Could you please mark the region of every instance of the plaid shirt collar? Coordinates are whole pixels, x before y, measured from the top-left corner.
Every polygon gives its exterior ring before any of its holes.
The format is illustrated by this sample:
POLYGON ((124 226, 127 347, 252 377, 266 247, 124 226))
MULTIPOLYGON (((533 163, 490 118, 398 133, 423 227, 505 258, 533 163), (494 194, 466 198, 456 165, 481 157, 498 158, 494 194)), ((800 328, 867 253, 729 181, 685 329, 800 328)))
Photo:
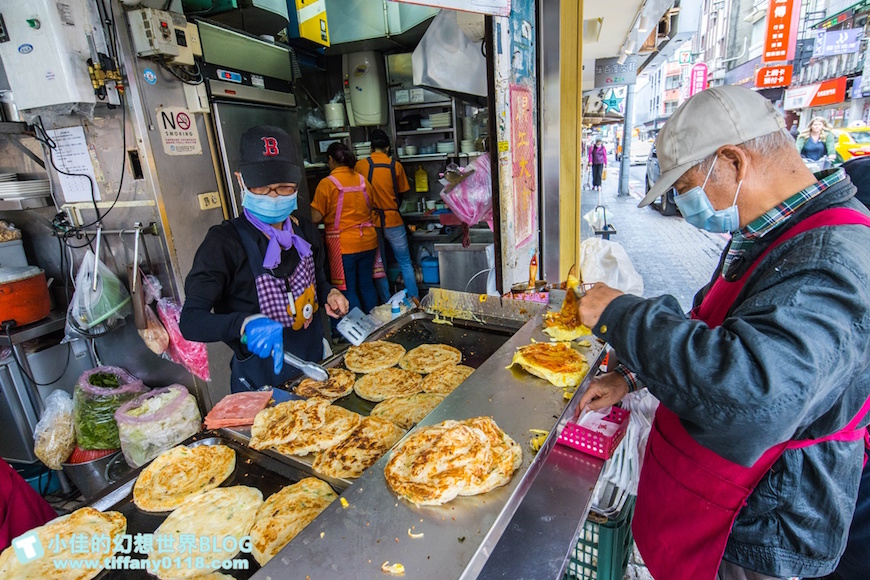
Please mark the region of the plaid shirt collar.
POLYGON ((723 264, 722 272, 723 276, 727 275, 729 268, 739 256, 743 256, 756 241, 783 224, 794 214, 796 210, 812 199, 818 196, 827 189, 845 179, 845 171, 841 169, 829 169, 816 174, 817 182, 795 194, 757 218, 740 230, 733 234, 731 244, 723 264))

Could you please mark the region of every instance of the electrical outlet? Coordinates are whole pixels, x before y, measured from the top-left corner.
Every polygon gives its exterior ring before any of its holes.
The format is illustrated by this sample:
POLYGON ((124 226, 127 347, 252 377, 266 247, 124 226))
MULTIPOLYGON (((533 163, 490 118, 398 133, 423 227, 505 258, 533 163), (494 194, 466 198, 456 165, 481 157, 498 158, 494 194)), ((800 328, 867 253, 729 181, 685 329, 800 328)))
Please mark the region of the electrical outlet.
POLYGON ((199 205, 201 210, 208 210, 222 207, 221 201, 218 192, 207 192, 198 195, 199 205))

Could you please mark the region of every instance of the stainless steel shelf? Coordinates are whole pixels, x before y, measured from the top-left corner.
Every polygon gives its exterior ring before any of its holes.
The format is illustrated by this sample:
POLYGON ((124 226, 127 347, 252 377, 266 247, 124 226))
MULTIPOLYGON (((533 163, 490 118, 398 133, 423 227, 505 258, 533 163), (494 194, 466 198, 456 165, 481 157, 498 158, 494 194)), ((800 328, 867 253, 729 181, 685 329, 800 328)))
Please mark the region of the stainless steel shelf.
POLYGON ((414 136, 430 134, 451 134, 455 131, 452 127, 440 128, 424 128, 415 130, 401 131, 397 131, 396 134, 398 136, 414 136))
POLYGON ((445 107, 451 106, 451 101, 437 101, 435 102, 414 103, 404 104, 399 104, 393 105, 393 110, 408 110, 428 108, 445 107))
MULTIPOLYGON (((424 155, 405 156, 401 156, 399 160, 406 161, 425 161, 442 160, 446 160, 448 156, 447 154, 422 154, 424 155)), ((450 154, 452 156, 456 154, 450 154)))

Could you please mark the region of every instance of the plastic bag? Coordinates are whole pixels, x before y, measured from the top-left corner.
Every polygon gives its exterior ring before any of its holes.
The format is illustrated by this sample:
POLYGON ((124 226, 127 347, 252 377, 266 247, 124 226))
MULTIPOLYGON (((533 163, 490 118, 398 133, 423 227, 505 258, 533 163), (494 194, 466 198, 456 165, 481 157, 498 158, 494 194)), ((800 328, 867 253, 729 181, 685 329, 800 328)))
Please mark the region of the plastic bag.
POLYGON ((176 445, 199 431, 202 419, 195 399, 185 387, 177 384, 153 390, 137 397, 121 406, 114 415, 118 425, 121 449, 128 465, 135 468, 144 465, 162 452, 176 445))
POLYGON ((76 276, 76 288, 70 304, 69 319, 78 329, 91 332, 104 332, 109 330, 117 321, 121 321, 132 312, 131 301, 129 293, 118 277, 100 260, 96 260, 93 252, 88 250, 76 276), (94 283, 94 277, 96 277, 96 290, 94 283))
POLYGON ((310 129, 324 129, 327 125, 326 121, 323 117, 319 110, 315 109, 308 112, 305 117, 305 122, 306 126, 310 129))
POLYGON ((602 282, 627 294, 634 294, 639 296, 643 294, 643 279, 634 267, 626 251, 619 243, 595 237, 584 240, 581 244, 579 266, 583 282, 588 283, 602 282))
POLYGON ((144 309, 147 327, 144 329, 138 329, 138 333, 149 349, 156 354, 161 355, 168 349, 170 343, 170 339, 169 335, 158 317, 150 306, 146 305, 144 309))
POLYGON ((21 231, 12 224, 5 221, 0 221, 0 243, 16 240, 20 240, 22 237, 21 231))
POLYGON ((101 449, 119 449, 120 443, 117 424, 113 415, 120 406, 148 390, 141 380, 137 379, 122 368, 106 366, 85 371, 78 380, 74 392, 74 419, 77 445, 84 450, 101 449))
POLYGON ((146 304, 150 304, 156 301, 161 297, 162 291, 162 285, 157 277, 149 274, 142 277, 142 282, 144 290, 146 304))
POLYGON ((58 389, 49 394, 44 401, 45 405, 44 411, 34 430, 34 451, 36 456, 48 467, 53 470, 61 470, 63 461, 64 463, 72 452, 76 443, 73 414, 73 401, 68 393, 58 389))
POLYGON ((490 160, 489 153, 484 153, 466 168, 467 173, 471 168, 475 172, 448 191, 449 186, 441 191, 440 196, 445 203, 460 220, 471 227, 485 220, 492 228, 492 186, 490 160))
POLYGON ((183 337, 179 327, 179 321, 182 307, 173 300, 163 298, 158 301, 157 308, 160 319, 169 335, 169 346, 164 354, 175 363, 183 365, 187 370, 203 380, 210 381, 210 376, 208 356, 205 344, 188 340, 183 337))
MULTIPOLYGON (((598 206, 588 212, 583 216, 584 220, 588 223, 591 228, 596 231, 603 231, 608 224, 608 217, 605 206, 598 206)), ((612 218, 612 213, 609 217, 612 218)))

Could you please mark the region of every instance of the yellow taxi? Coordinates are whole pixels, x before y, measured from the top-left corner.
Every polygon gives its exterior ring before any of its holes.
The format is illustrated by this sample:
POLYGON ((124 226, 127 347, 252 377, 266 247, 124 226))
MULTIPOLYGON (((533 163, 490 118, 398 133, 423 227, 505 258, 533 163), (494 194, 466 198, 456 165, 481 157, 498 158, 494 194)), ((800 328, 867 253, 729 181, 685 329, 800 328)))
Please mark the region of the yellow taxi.
POLYGON ((837 154, 837 162, 844 162, 854 157, 857 157, 870 155, 870 127, 854 127, 856 128, 835 129, 834 133, 837 139, 835 146, 837 154))

